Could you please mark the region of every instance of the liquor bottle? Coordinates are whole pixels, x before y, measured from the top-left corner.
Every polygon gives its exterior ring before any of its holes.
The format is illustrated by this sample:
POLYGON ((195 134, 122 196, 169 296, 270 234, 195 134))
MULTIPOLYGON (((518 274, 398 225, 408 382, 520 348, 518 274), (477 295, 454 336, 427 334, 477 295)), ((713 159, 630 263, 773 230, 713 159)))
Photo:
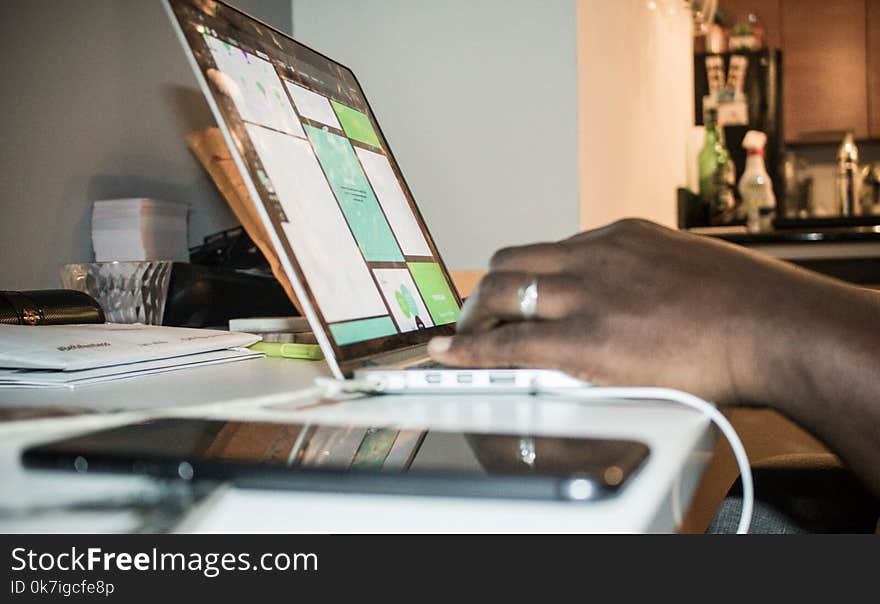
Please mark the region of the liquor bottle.
POLYGON ((704 144, 698 156, 699 194, 708 211, 710 224, 718 224, 728 222, 735 207, 733 188, 735 181, 734 166, 725 144, 723 130, 718 121, 717 108, 711 107, 706 109, 704 116, 705 132, 704 144))
POLYGON ((766 170, 764 159, 764 150, 767 138, 765 133, 751 129, 745 135, 742 145, 747 151, 746 165, 738 186, 747 217, 747 228, 749 232, 759 232, 771 230, 776 208, 776 201, 771 180, 766 170))
POLYGON ((854 141, 853 133, 848 131, 839 147, 837 157, 837 169, 835 182, 836 202, 840 216, 852 216, 861 214, 860 210, 858 184, 858 149, 854 141))

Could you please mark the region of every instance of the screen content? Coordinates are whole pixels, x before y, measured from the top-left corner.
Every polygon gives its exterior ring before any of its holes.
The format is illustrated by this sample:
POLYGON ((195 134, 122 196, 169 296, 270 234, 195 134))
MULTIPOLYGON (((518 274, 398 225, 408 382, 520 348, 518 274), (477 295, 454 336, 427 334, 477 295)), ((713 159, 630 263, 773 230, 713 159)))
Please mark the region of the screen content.
POLYGON ((214 5, 216 21, 196 10, 175 6, 187 39, 225 114, 238 119, 226 119, 250 168, 279 236, 286 241, 329 333, 338 347, 455 323, 460 306, 403 179, 356 81, 346 69, 299 44, 277 35, 221 5, 214 5))

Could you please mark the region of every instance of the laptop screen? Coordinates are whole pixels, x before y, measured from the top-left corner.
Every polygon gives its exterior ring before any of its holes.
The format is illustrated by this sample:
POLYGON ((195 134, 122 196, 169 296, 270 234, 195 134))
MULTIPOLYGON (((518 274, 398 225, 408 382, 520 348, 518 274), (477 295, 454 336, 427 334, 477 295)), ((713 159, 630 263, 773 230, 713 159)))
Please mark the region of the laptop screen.
POLYGON ((423 343, 436 334, 452 332, 461 302, 360 86, 350 70, 225 4, 208 0, 169 0, 218 118, 224 124, 258 197, 265 210, 264 222, 277 236, 278 253, 292 281, 299 281, 307 299, 300 300, 302 306, 310 306, 332 343, 336 359, 346 360, 423 343))

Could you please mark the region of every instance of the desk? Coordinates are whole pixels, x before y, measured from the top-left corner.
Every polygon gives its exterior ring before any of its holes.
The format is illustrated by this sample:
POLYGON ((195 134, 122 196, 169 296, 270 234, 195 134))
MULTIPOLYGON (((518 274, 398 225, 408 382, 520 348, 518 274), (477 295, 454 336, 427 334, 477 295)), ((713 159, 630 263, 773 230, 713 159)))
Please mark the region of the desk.
MULTIPOLYGON (((24 470, 18 460, 21 450, 32 443, 146 417, 175 415, 272 421, 320 420, 329 423, 526 432, 541 434, 609 436, 643 440, 652 448, 649 460, 620 496, 606 502, 577 503, 304 493, 249 490, 222 487, 191 509, 176 526, 177 531, 261 532, 671 532, 680 525, 715 443, 714 431, 704 417, 691 410, 657 402, 615 402, 586 404, 526 395, 466 396, 400 396, 366 397, 338 403, 315 405, 320 392, 313 385, 314 377, 327 374, 323 363, 261 359, 148 376, 70 391, 0 390, 0 406, 45 404, 81 406, 114 413, 0 424, 0 476, 5 487, 0 495, 0 508, 7 510, 54 502, 124 496, 153 488, 153 481, 139 477, 80 475, 24 470)), ((131 513, 121 509, 114 513, 74 514, 63 512, 32 517, 3 515, 0 519, 0 531, 89 532, 131 530, 131 513)))

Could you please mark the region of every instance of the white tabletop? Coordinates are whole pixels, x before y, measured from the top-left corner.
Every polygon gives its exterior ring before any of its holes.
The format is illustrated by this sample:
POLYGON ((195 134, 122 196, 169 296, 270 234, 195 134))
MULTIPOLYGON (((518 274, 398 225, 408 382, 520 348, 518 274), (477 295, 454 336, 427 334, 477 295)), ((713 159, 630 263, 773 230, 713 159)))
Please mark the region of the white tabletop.
POLYGON ((155 482, 140 478, 120 476, 72 475, 56 472, 26 470, 18 463, 21 450, 29 444, 147 416, 176 415, 289 422, 320 421, 326 423, 578 436, 620 437, 641 440, 651 448, 650 459, 619 495, 607 501, 582 503, 517 501, 494 499, 352 495, 221 488, 189 512, 177 526, 178 531, 200 532, 671 532, 679 525, 710 456, 715 433, 701 414, 666 403, 634 402, 583 403, 528 395, 464 396, 386 396, 317 404, 321 391, 312 384, 315 376, 327 374, 323 363, 274 359, 261 359, 142 377, 69 391, 0 390, 0 406, 71 405, 114 413, 0 424, 0 477, 5 487, 0 494, 0 531, 91 532, 132 530, 137 527, 135 515, 123 507, 114 512, 76 513, 63 510, 27 513, 35 508, 111 498, 136 497, 155 488, 155 482))

